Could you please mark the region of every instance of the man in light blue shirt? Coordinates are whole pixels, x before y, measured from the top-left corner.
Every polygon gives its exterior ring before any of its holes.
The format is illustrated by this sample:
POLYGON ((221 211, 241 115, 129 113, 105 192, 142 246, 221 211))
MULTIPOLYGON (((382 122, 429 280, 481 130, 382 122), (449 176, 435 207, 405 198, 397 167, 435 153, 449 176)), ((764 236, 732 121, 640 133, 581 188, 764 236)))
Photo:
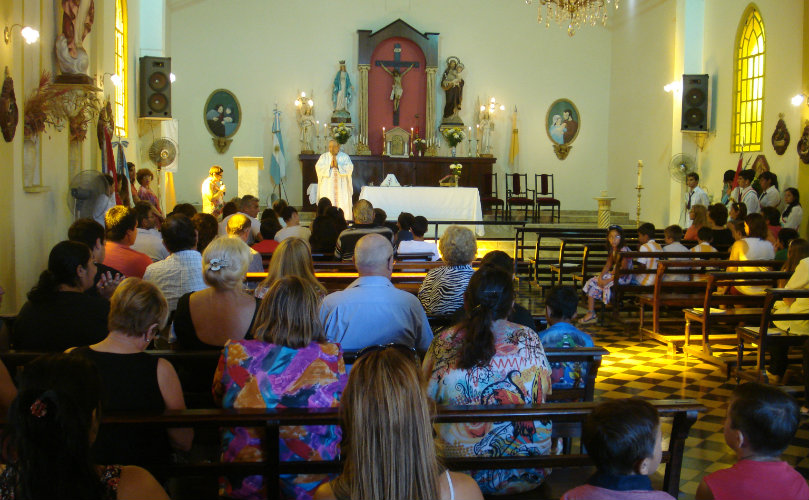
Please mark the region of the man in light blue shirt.
POLYGON ((340 343, 345 351, 359 350, 371 345, 398 343, 426 351, 430 344, 433 336, 426 314, 418 299, 414 295, 396 288, 390 281, 393 268, 393 249, 389 240, 378 234, 368 234, 359 239, 356 245, 353 260, 360 276, 344 290, 329 294, 322 303, 320 314, 329 341, 340 343))

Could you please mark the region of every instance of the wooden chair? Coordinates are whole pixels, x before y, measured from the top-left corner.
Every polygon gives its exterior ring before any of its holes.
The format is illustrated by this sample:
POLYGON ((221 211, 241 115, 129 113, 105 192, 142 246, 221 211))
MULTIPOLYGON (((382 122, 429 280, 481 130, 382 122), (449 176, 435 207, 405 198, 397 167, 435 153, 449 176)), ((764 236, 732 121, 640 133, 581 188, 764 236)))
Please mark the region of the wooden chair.
POLYGON ((494 212, 495 220, 497 220, 498 209, 502 209, 505 213, 505 201, 498 196, 498 173, 493 173, 491 174, 483 174, 481 179, 480 196, 481 205, 484 211, 485 211, 488 206, 489 209, 494 208, 494 212))
POLYGON ((533 218, 535 214, 535 199, 534 190, 527 189, 527 174, 522 174, 514 173, 506 177, 506 211, 508 218, 511 218, 511 206, 523 207, 525 211, 525 218, 528 219, 528 211, 530 206, 533 218))
POLYGON ((535 174, 535 205, 536 217, 541 219, 541 215, 542 207, 549 206, 551 209, 551 222, 553 222, 555 212, 557 221, 560 222, 561 202, 555 198, 554 183, 554 174, 535 174))

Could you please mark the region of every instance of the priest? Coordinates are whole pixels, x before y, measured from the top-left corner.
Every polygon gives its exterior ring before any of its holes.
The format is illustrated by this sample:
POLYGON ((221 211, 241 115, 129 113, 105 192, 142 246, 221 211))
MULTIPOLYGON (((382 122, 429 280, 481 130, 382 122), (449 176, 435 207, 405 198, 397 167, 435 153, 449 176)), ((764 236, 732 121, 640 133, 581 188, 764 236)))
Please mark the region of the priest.
POLYGON ((342 209, 347 220, 352 217, 352 202, 353 188, 352 179, 353 165, 348 155, 340 151, 340 145, 333 139, 328 142, 328 152, 321 155, 315 166, 318 182, 318 200, 324 197, 329 199, 335 207, 342 209))

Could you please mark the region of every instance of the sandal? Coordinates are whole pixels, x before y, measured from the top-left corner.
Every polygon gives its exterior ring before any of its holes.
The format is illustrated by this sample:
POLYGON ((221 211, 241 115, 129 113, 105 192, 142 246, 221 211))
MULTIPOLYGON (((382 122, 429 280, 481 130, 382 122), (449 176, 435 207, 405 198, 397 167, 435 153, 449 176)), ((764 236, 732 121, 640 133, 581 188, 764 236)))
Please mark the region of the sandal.
POLYGON ((594 312, 588 312, 588 314, 583 318, 578 321, 578 324, 586 324, 595 323, 598 319, 597 314, 594 312))

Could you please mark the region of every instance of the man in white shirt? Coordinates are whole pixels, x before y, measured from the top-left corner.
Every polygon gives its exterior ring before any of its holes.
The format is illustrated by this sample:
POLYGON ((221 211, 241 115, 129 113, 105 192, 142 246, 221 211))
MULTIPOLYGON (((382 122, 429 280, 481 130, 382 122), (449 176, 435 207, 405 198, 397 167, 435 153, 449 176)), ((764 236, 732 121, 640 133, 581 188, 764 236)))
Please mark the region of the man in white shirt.
POLYGON ((300 226, 300 219, 297 210, 291 206, 287 206, 282 211, 282 217, 286 225, 286 226, 277 232, 274 239, 280 243, 285 239, 291 237, 297 237, 308 242, 312 232, 307 228, 300 226))
MULTIPOLYGON (((707 193, 699 186, 699 175, 695 172, 687 174, 686 181, 688 189, 684 198, 686 213, 688 213, 694 205, 702 205, 707 208, 710 203, 707 193)), ((691 224, 690 219, 687 224, 691 224)))
MULTIPOLYGON (((638 227, 638 240, 641 245, 639 249, 640 252, 658 252, 663 251, 661 247, 654 239, 655 228, 653 224, 649 223, 645 223, 638 227)), ((648 270, 657 270, 658 259, 650 256, 636 259, 635 261, 638 266, 648 270)), ((640 285, 647 286, 654 285, 656 278, 656 274, 652 273, 638 275, 637 279, 640 285)))
MULTIPOLYGON (((259 200, 254 196, 247 194, 239 200, 239 213, 246 215, 250 221, 251 225, 251 229, 248 235, 247 245, 250 245, 263 240, 260 229, 261 223, 257 218, 259 211, 259 200)), ((227 230, 228 222, 235 213, 223 218, 219 225, 218 234, 221 236, 228 234, 227 230)))
POLYGON ((135 211, 138 222, 137 233, 137 238, 131 248, 147 255, 151 258, 153 262, 159 261, 168 257, 169 252, 164 245, 161 233, 158 229, 159 219, 158 215, 154 207, 151 203, 144 201, 140 201, 135 204, 135 211))
POLYGON ((422 216, 416 216, 413 220, 410 228, 413 235, 413 240, 401 241, 397 248, 396 254, 399 256, 410 254, 421 254, 432 253, 431 261, 438 261, 440 257, 437 246, 434 242, 428 242, 424 240, 424 235, 428 228, 429 224, 426 218, 422 216))
POLYGON ((739 201, 747 206, 747 214, 760 213, 760 204, 758 196, 754 189, 751 187, 756 173, 750 169, 742 171, 739 176, 738 182, 740 190, 739 201))
POLYGON ((162 236, 165 246, 171 253, 168 257, 147 267, 143 279, 152 282, 161 290, 167 301, 170 311, 175 311, 178 299, 186 293, 202 290, 207 287, 203 279, 201 254, 196 250, 197 240, 197 233, 193 223, 189 218, 181 214, 175 214, 167 218, 162 228, 162 236))
POLYGON ((773 207, 777 209, 781 206, 781 196, 777 186, 777 176, 771 172, 765 171, 760 174, 759 179, 759 183, 763 193, 759 196, 760 207, 773 207))

